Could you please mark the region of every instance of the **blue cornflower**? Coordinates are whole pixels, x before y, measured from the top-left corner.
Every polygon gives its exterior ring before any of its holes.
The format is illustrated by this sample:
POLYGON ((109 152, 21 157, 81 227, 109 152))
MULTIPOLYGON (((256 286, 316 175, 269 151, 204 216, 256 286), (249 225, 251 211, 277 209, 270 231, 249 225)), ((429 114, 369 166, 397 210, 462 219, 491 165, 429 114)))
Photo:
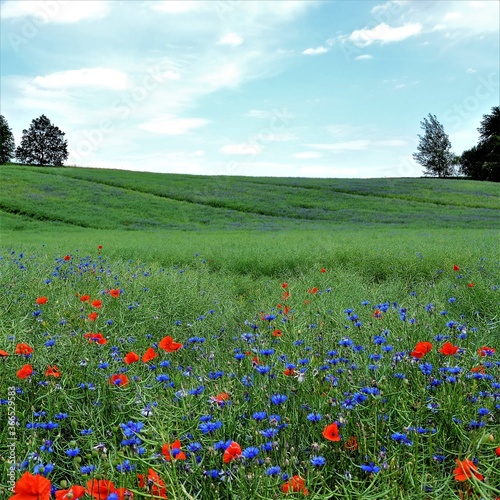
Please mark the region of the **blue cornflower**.
POLYGON ((313 466, 318 467, 325 465, 326 461, 326 459, 322 456, 313 456, 310 460, 310 462, 313 466))
POLYGON ((287 400, 288 399, 286 395, 280 394, 273 394, 271 397, 271 402, 276 405, 279 405, 285 403, 287 400))
POLYGON ((253 413, 252 418, 257 421, 261 421, 265 419, 267 416, 267 415, 266 411, 259 411, 261 412, 257 412, 253 413))
POLYGON ((73 449, 69 449, 65 451, 66 454, 71 457, 75 457, 80 454, 80 450, 79 448, 75 448, 73 449))
POLYGON ((272 439, 273 438, 278 434, 279 430, 278 428, 271 428, 264 430, 260 431, 261 435, 268 439, 272 439))
POLYGON ((259 453, 259 448, 252 446, 251 447, 245 448, 242 452, 242 456, 246 458, 247 459, 252 459, 256 457, 259 453))
POLYGON ((405 444, 409 446, 413 445, 413 442, 409 439, 407 435, 403 433, 393 433, 390 437, 400 444, 405 444))
POLYGON ((363 464, 361 465, 361 469, 367 473, 372 474, 378 474, 376 473, 380 472, 380 467, 374 464, 374 462, 370 462, 367 464, 363 464))
POLYGON ((82 466, 80 470, 82 475, 88 475, 92 474, 95 470, 95 466, 93 465, 88 465, 86 466, 82 466))
POLYGON ((221 427, 222 427, 222 422, 220 421, 216 421, 214 422, 207 422, 201 423, 198 427, 201 432, 205 434, 214 432, 221 427))
POLYGON ((307 415, 307 419, 312 422, 317 422, 321 420, 322 419, 322 415, 318 413, 310 413, 307 415))
POLYGON ((281 469, 280 466, 270 466, 266 471, 266 475, 271 476, 275 476, 280 474, 281 473, 281 469))
POLYGON ((116 467, 117 471, 120 472, 130 472, 136 468, 136 466, 132 464, 130 464, 130 462, 127 458, 122 464, 118 464, 116 467))
POLYGON ((419 367, 423 374, 428 375, 430 375, 431 374, 433 369, 433 365, 429 363, 422 363, 424 364, 420 364, 419 367))

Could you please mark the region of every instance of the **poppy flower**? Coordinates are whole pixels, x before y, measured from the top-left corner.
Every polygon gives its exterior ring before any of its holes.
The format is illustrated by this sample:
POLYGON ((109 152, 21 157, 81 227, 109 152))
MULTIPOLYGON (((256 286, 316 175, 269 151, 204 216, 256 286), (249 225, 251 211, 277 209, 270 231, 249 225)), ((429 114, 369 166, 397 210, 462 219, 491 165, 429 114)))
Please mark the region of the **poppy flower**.
POLYGON ((311 294, 316 294, 318 292, 318 288, 316 287, 311 287, 313 288, 308 289, 308 293, 311 294))
POLYGON ((56 494, 56 500, 76 500, 83 497, 86 491, 84 487, 77 485, 75 485, 68 489, 56 491, 55 496, 56 494))
POLYGON ((240 446, 237 442, 233 441, 232 441, 229 446, 225 449, 223 456, 223 461, 224 463, 228 463, 242 455, 242 450, 240 446))
POLYGON ((284 375, 287 376, 292 376, 296 375, 296 373, 295 369, 291 368, 288 368, 284 370, 284 375))
POLYGON ((321 268, 320 271, 322 273, 326 273, 326 268, 321 268))
POLYGON ((81 296, 80 299, 81 302, 89 302, 91 297, 89 296, 91 295, 85 294, 81 296))
POLYGON ((478 354, 483 357, 486 356, 492 356, 495 354, 496 350, 497 349, 486 346, 483 346, 483 347, 477 350, 478 354))
POLYGON ((432 344, 429 342, 424 342, 418 342, 416 345, 415 349, 411 352, 411 356, 412 356, 419 359, 432 350, 432 344))
POLYGON ((159 342, 158 346, 167 352, 174 352, 183 347, 183 344, 174 341, 171 336, 166 336, 159 342))
POLYGON ((38 297, 35 302, 39 305, 42 305, 47 303, 47 297, 43 296, 42 297, 38 297))
POLYGON ((16 376, 20 379, 25 379, 29 377, 29 376, 33 374, 33 369, 31 365, 30 364, 26 364, 20 369, 16 372, 16 376))
POLYGON ((272 333, 272 334, 274 337, 278 337, 282 336, 282 331, 278 329, 275 329, 272 333))
POLYGON ((340 441, 338 426, 336 422, 335 422, 331 424, 330 424, 323 429, 322 435, 328 440, 335 442, 340 441))
POLYGON ((119 297, 120 293, 120 289, 112 289, 108 292, 111 297, 115 298, 119 297))
POLYGON ((110 377, 109 382, 111 385, 120 386, 126 386, 129 382, 129 381, 128 377, 124 374, 114 374, 110 377))
POLYGON ((306 497, 309 493, 305 485, 305 481, 301 476, 295 475, 289 479, 286 483, 282 485, 282 489, 283 493, 296 492, 302 492, 306 497))
POLYGON ((223 406, 230 401, 230 396, 226 392, 222 392, 215 396, 210 397, 210 402, 215 403, 220 406, 223 406))
POLYGON ((281 299, 283 300, 287 300, 290 296, 290 292, 286 291, 285 290, 282 294, 281 299))
POLYGON ((281 286, 284 290, 285 289, 288 287, 288 283, 284 282, 281 284, 281 286))
POLYGON ((165 459, 169 462, 172 458, 175 460, 186 460, 186 455, 181 449, 181 443, 179 439, 170 444, 164 444, 162 447, 162 453, 165 459))
POLYGON ((149 467, 147 477, 142 474, 138 474, 139 484, 140 488, 147 488, 150 493, 156 498, 167 499, 165 483, 160 477, 157 472, 150 468, 149 467))
POLYGON ((23 356, 28 356, 33 353, 33 348, 30 346, 24 343, 20 343, 16 345, 15 353, 18 354, 25 355, 23 356))
POLYGON ((472 283, 468 283, 467 285, 470 289, 471 288, 475 286, 474 283, 470 282, 472 283))
POLYGON ((456 459, 457 467, 453 471, 454 476, 456 481, 460 481, 462 482, 467 480, 474 475, 480 481, 484 479, 482 475, 477 472, 477 467, 472 460, 467 459, 463 461, 456 459))
POLYGON ((97 500, 106 500, 110 494, 116 492, 116 489, 113 482, 105 479, 94 479, 87 482, 86 493, 92 497, 97 500))
POLYGON ((495 453, 497 457, 500 457, 500 446, 495 449, 495 453))
POLYGON ((153 359, 158 356, 158 355, 152 347, 149 347, 142 357, 142 361, 146 363, 152 359, 153 359))
POLYGON ((96 299, 92 301, 91 304, 94 308, 101 308, 102 306, 102 302, 98 299, 96 299))
POLYGON ((485 373, 485 369, 483 365, 479 365, 472 368, 471 367, 471 372, 476 373, 480 373, 484 374, 485 373))
POLYGON ((71 256, 69 255, 65 255, 63 258, 64 261, 68 261, 71 260, 71 256))
POLYGON ((0 357, 3 358, 7 357, 9 354, 5 351, 0 349, 0 357))
POLYGON ((51 484, 49 480, 40 475, 33 475, 29 472, 25 472, 15 484, 13 492, 15 494, 8 500, 50 500, 51 488, 51 484))
POLYGON ((140 359, 138 355, 138 354, 132 351, 125 355, 124 359, 123 359, 125 364, 129 364, 128 365, 138 361, 140 359))
POLYGON ((459 271, 460 269, 460 267, 459 266, 455 264, 453 267, 454 272, 455 271, 459 271))
POLYGON ((355 436, 350 436, 347 440, 344 445, 344 449, 350 451, 356 451, 358 448, 358 444, 357 440, 355 436))
POLYGON ((447 356, 454 355, 458 352, 459 348, 458 346, 453 346, 450 342, 446 342, 439 350, 443 355, 447 356))
POLYGON ((96 318, 97 320, 98 314, 99 313, 93 312, 88 315, 88 319, 93 322, 94 322, 96 318))
POLYGON ((50 366, 52 365, 48 365, 45 375, 47 377, 51 376, 57 378, 61 376, 61 374, 58 367, 56 365, 50 366))
POLYGON ((286 315, 290 312, 291 308, 290 306, 284 306, 283 311, 284 315, 286 315))
POLYGON ((99 343, 97 344, 103 345, 107 343, 107 339, 103 337, 103 336, 100 332, 98 333, 88 333, 84 334, 84 338, 88 338, 89 339, 89 343, 94 342, 99 343))

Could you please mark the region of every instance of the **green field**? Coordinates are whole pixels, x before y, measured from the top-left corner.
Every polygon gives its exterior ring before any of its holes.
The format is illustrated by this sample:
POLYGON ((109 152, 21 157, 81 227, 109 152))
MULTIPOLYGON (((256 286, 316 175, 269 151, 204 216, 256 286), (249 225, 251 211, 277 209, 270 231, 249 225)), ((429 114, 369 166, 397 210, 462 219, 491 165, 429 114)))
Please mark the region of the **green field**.
POLYGON ((0 422, 0 461, 0 498, 8 498, 12 486, 26 471, 44 476, 57 491, 77 484, 86 488, 85 500, 96 498, 98 481, 111 480, 110 494, 123 487, 139 499, 270 499, 304 497, 316 499, 497 499, 500 490, 500 185, 453 179, 337 179, 212 177, 147 173, 81 168, 59 168, 4 165, 0 167, 0 422), (168 335, 183 347, 168 353, 159 342, 168 335), (125 385, 109 383, 117 375, 129 377, 125 385), (335 422, 340 439, 326 438, 335 422), (28 364, 34 373, 19 377, 19 370, 28 364), (143 481, 159 474, 149 491, 143 481), (146 361, 141 357, 151 349, 157 357, 146 361), (128 363, 129 353, 137 353, 139 360, 128 363), (32 354, 22 350, 22 343, 33 349, 32 354), (433 345, 423 352, 421 342, 433 345), (48 369, 56 365, 60 376, 48 369))

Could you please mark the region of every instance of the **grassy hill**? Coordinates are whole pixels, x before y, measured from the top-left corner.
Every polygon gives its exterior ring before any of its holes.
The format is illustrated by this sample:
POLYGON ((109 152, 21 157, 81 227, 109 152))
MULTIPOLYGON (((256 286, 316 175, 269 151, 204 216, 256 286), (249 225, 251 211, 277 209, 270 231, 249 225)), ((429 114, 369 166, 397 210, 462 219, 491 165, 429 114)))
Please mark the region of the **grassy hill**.
POLYGON ((353 227, 463 228, 500 229, 500 188, 498 184, 465 180, 402 178, 372 179, 323 179, 205 176, 147 173, 116 170, 67 167, 61 168, 1 165, 0 224, 3 231, 32 229, 73 228, 148 230, 169 229, 192 230, 230 230, 329 229, 353 227))

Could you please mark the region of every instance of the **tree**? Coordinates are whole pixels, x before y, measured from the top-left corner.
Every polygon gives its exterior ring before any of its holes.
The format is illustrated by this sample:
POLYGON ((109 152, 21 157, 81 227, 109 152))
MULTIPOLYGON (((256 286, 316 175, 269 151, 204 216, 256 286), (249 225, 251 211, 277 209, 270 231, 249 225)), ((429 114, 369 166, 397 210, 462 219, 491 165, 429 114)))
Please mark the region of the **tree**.
POLYGON ((478 145, 470 149, 463 152, 460 158, 460 169, 463 174, 475 180, 483 180, 496 182, 500 182, 500 106, 492 107, 491 114, 483 115, 483 119, 481 125, 478 129, 480 135, 478 145))
POLYGON ((11 130, 8 125, 7 121, 3 115, 0 115, 0 164, 6 163, 14 156, 15 150, 15 146, 14 137, 11 130))
POLYGON ((451 144, 447 135, 435 115, 429 114, 421 123, 421 127, 425 132, 424 136, 418 135, 420 141, 418 147, 418 152, 413 154, 413 158, 425 168, 424 175, 442 177, 446 177, 452 175, 454 165, 456 161, 454 155, 451 151, 451 144))
POLYGON ((29 164, 50 165, 61 166, 68 157, 67 142, 64 138, 64 133, 56 126, 51 124, 50 120, 45 115, 41 115, 38 119, 33 120, 28 130, 23 130, 23 136, 20 144, 16 150, 16 156, 21 162, 29 164))

